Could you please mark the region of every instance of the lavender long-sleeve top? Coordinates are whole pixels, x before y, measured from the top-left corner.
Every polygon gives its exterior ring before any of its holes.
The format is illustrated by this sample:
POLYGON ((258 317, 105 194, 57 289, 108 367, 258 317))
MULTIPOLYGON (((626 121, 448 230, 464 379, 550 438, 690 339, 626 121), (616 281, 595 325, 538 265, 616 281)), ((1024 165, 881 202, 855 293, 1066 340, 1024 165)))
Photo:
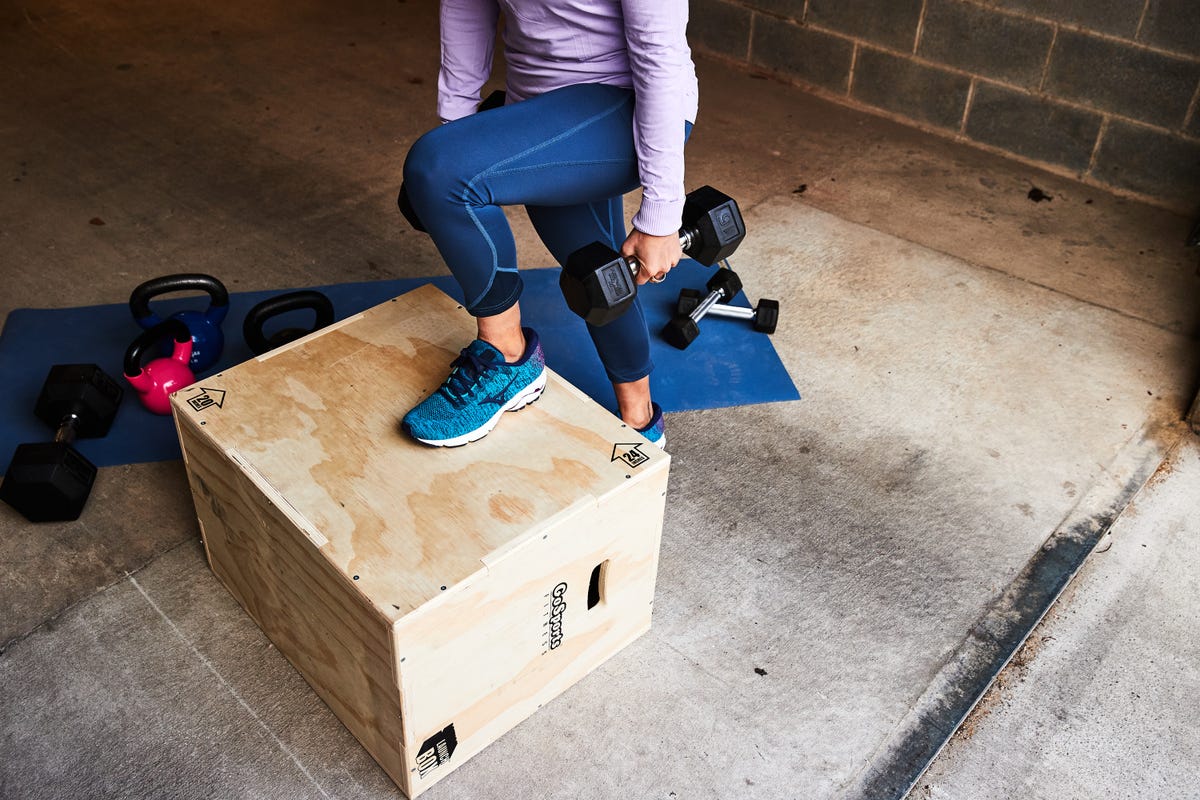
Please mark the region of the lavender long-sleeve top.
POLYGON ((557 88, 582 83, 600 83, 634 89, 636 99, 633 132, 643 190, 642 206, 632 220, 635 228, 651 235, 670 235, 680 227, 684 195, 684 121, 695 121, 698 99, 695 71, 686 37, 688 14, 687 0, 441 0, 442 53, 438 105, 439 116, 447 122, 473 113, 480 99, 480 90, 489 77, 499 16, 503 11, 508 103, 519 101, 557 88))

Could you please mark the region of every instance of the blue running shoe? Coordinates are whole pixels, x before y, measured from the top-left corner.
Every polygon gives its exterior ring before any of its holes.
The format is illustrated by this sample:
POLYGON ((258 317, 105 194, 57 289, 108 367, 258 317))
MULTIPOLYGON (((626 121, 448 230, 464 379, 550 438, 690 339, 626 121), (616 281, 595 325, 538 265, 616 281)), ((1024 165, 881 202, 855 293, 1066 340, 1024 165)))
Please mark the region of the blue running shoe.
POLYGON ((453 447, 476 441, 489 433, 505 412, 519 410, 539 397, 546 384, 545 359, 536 332, 529 328, 523 328, 527 348, 519 362, 509 364, 495 347, 481 340, 475 340, 452 362, 450 375, 437 390, 405 415, 401 426, 413 438, 428 445, 453 447))
POLYGON ((637 429, 643 436, 653 444, 657 445, 661 449, 665 449, 666 438, 665 435, 665 425, 662 411, 660 406, 656 403, 652 402, 652 418, 646 427, 637 429))

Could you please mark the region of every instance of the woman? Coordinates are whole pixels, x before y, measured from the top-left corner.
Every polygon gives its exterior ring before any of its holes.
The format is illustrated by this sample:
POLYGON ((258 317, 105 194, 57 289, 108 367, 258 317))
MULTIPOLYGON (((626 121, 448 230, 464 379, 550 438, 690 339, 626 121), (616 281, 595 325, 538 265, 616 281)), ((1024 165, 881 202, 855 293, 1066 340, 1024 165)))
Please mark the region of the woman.
MULTIPOLYGON (((426 444, 455 447, 487 435, 504 411, 516 410, 537 398, 545 385, 544 360, 535 331, 521 326, 519 300, 522 286, 514 243, 502 206, 524 204, 537 233, 561 265, 572 251, 599 240, 638 260, 637 282, 661 281, 682 256, 678 235, 684 201, 684 145, 697 111, 697 85, 686 34, 687 0, 441 0, 442 59, 438 85, 438 112, 444 124, 417 140, 404 165, 405 190, 413 208, 463 289, 466 309, 477 319, 478 338, 462 351, 443 386, 406 415, 403 425, 410 435, 426 444), (476 113, 480 92, 490 73, 495 37, 502 12, 507 100, 502 108, 476 113), (641 185, 644 195, 626 237, 621 196, 641 185)), ((614 389, 621 419, 661 446, 665 441, 661 409, 651 400, 649 334, 641 306, 637 301, 627 313, 604 327, 587 326, 614 389)))

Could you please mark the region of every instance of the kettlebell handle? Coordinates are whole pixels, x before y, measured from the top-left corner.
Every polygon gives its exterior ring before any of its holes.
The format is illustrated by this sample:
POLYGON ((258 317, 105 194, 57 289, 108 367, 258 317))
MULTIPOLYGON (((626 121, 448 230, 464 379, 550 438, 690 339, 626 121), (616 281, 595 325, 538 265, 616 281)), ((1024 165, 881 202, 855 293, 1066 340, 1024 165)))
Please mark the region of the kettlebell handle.
POLYGON ((210 308, 228 306, 229 302, 228 292, 222 283, 213 276, 196 273, 187 273, 164 276, 146 281, 135 288, 130 295, 129 305, 135 319, 140 320, 153 316, 149 304, 151 299, 162 294, 180 291, 203 291, 209 294, 211 299, 210 308))
POLYGON ((146 353, 150 351, 160 342, 170 338, 175 342, 175 351, 171 359, 179 360, 182 355, 182 363, 186 365, 191 351, 191 335, 187 327, 182 321, 172 318, 158 324, 140 334, 131 344, 126 353, 124 361, 124 375, 128 378, 135 378, 143 372, 142 360, 146 353))
POLYGON ((261 355, 274 348, 307 334, 325 327, 334 321, 334 309, 332 303, 326 295, 314 290, 301 290, 269 298, 259 303, 249 311, 243 324, 243 335, 250 350, 256 355, 261 355), (311 329, 281 331, 269 338, 265 335, 264 326, 267 320, 291 311, 311 309, 317 314, 311 329))

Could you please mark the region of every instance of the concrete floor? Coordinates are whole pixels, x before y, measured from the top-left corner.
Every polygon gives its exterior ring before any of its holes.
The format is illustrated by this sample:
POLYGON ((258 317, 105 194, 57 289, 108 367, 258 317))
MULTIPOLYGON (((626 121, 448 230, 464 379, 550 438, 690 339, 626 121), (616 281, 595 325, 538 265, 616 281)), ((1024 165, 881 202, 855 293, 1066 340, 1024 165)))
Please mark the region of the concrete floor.
MULTIPOLYGON (((1158 477, 1134 524, 1119 515, 1187 433, 1179 422, 1200 380, 1197 254, 1183 247, 1190 220, 804 95, 800 91, 701 60, 702 113, 688 150, 688 186, 710 183, 740 199, 750 234, 734 261, 750 295, 779 298, 784 312, 774 342, 804 401, 671 415, 672 475, 653 631, 434 788, 425 797, 900 797, 916 779, 1097 539, 1130 524, 1165 554, 1192 541, 1160 530, 1196 531, 1188 466, 1158 477), (1034 185, 1054 200, 1030 201, 1034 185)), ((436 4, 154 4, 41 0, 0 10, 0 104, 13 111, 0 118, 0 316, 18 307, 123 302, 137 282, 171 271, 211 271, 236 291, 445 273, 430 242, 401 224, 393 200, 408 144, 434 121, 436 4)), ((0 507, 0 797, 391 797, 395 788, 206 570, 181 463, 105 468, 80 522, 34 527, 0 507)), ((979 721, 936 762, 917 790, 945 797, 1006 796, 1000 777, 990 790, 980 750, 1012 749, 1011 774, 1043 764, 1043 797, 1064 797, 1098 773, 1122 797, 1140 787, 1126 772, 1071 758, 1072 745, 1022 739, 1022 721, 1045 691, 1056 691, 1082 743, 1084 724, 1130 719, 1091 696, 1029 681, 1027 706, 979 721)), ((1196 610, 1196 595, 1114 546, 1103 557, 1151 617, 1196 610)), ((1148 704, 1180 704, 1141 657, 1187 629, 1113 650, 1148 704)), ((1163 763, 1194 758, 1194 730, 1174 724, 1155 732, 1163 763)), ((551 263, 526 222, 513 215, 520 249, 533 267, 551 263)), ((1163 784, 1194 796, 1200 783, 1180 775, 1163 784)))
POLYGON ((1200 509, 1195 500, 1200 474, 1200 440, 1189 436, 1124 514, 1070 589, 981 702, 976 715, 959 732, 912 796, 924 800, 960 798, 1100 799, 1134 797, 1200 798, 1195 766, 1200 760, 1200 725, 1194 711, 1200 692, 1200 641, 1195 634, 1195 598, 1200 587, 1200 509))

